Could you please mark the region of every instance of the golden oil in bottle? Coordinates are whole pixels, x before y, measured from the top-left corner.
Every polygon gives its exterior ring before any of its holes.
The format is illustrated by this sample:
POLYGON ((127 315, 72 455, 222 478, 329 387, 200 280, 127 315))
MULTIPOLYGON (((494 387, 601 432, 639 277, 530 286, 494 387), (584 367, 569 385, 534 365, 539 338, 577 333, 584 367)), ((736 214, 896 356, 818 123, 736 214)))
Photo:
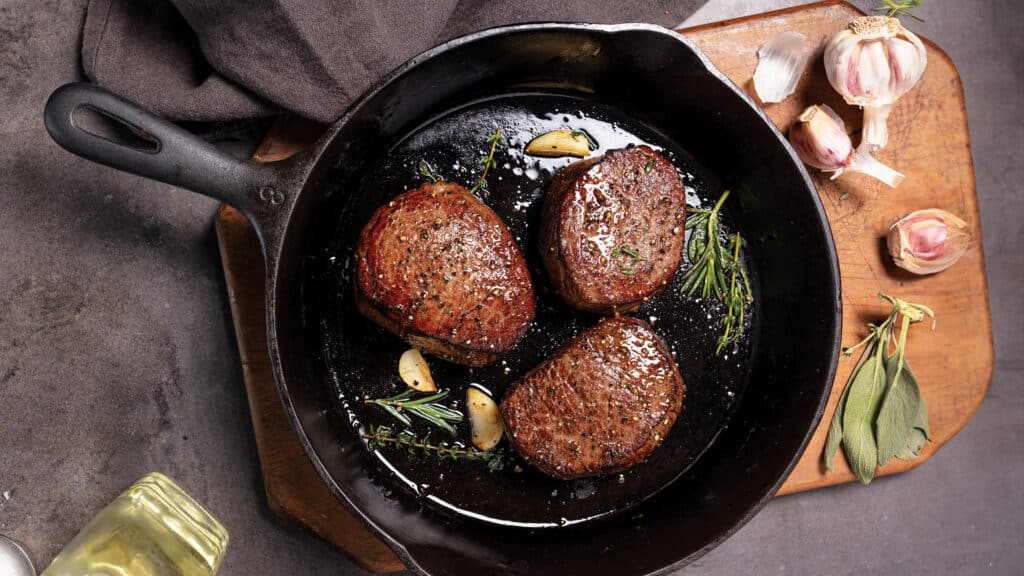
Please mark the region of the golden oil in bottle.
POLYGON ((228 545, 228 533, 216 519, 170 478, 160 473, 150 473, 139 480, 91 520, 43 572, 43 576, 211 576, 216 573, 228 545))

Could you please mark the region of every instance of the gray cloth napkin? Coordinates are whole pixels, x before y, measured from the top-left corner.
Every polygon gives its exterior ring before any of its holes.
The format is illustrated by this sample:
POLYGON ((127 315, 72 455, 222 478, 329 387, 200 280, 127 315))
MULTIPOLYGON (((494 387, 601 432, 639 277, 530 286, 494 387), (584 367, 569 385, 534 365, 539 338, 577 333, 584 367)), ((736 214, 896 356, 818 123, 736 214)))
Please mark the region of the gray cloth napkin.
POLYGON ((210 121, 269 116, 284 109, 320 122, 332 122, 367 88, 405 60, 447 39, 487 27, 527 21, 648 22, 669 26, 679 23, 704 0, 347 0, 90 0, 84 25, 82 55, 84 71, 91 80, 171 120, 210 121))

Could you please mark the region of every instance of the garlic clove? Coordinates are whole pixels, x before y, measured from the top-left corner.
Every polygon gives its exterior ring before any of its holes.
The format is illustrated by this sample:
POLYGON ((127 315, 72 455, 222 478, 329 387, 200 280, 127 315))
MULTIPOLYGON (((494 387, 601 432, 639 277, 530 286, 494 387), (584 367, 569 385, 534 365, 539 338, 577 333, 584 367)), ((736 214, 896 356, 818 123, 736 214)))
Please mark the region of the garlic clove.
POLYGON ((531 155, 545 157, 552 157, 573 156, 582 158, 590 154, 590 142, 586 135, 581 131, 563 129, 552 131, 539 135, 529 142, 525 148, 524 153, 531 155))
POLYGON ((771 39, 758 51, 759 61, 753 77, 755 90, 763 103, 776 103, 781 102, 795 91, 796 86, 806 67, 809 53, 805 50, 807 40, 806 36, 793 32, 782 32, 771 39))
POLYGON ((887 120, 893 105, 921 79, 927 64, 927 52, 921 40, 895 19, 883 16, 855 18, 847 28, 834 35, 827 43, 824 54, 826 74, 832 86, 848 104, 863 107, 865 111, 864 140, 871 150, 884 147, 888 140, 887 120))
POLYGON ((965 221, 945 210, 937 209, 927 209, 913 212, 902 218, 892 225, 887 236, 888 251, 897 266, 915 274, 933 274, 949 268, 966 252, 973 240, 965 221))
POLYGON ((847 172, 857 172, 869 175, 885 183, 891 187, 896 187, 905 178, 902 174, 874 159, 864 146, 854 150, 841 118, 827 105, 810 106, 798 117, 797 122, 790 128, 789 139, 797 153, 805 163, 826 172, 833 172, 832 180, 847 172))
POLYGON ((401 379, 411 388, 420 392, 435 392, 437 388, 425 359, 418 349, 412 348, 403 353, 400 358, 398 368, 401 379))
POLYGON ((827 172, 839 171, 847 166, 853 153, 853 146, 842 121, 829 106, 823 104, 818 106, 810 106, 798 117, 797 121, 791 128, 789 133, 790 141, 800 157, 806 164, 827 172))
POLYGON ((472 442, 475 447, 484 451, 488 451, 494 448, 501 440, 504 434, 504 426, 498 406, 492 398, 483 390, 474 385, 467 388, 467 395, 466 404, 471 424, 472 436, 472 442))

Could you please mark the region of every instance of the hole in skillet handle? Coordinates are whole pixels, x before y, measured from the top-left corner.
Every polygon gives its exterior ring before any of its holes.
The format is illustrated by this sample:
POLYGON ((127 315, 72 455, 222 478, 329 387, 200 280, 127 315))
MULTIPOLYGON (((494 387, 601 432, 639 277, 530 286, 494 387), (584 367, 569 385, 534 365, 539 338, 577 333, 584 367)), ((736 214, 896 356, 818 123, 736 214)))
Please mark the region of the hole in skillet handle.
POLYGON ((146 154, 158 154, 161 148, 161 143, 149 133, 123 120, 90 105, 80 105, 72 111, 72 124, 77 128, 92 135, 112 143, 127 147, 146 154))

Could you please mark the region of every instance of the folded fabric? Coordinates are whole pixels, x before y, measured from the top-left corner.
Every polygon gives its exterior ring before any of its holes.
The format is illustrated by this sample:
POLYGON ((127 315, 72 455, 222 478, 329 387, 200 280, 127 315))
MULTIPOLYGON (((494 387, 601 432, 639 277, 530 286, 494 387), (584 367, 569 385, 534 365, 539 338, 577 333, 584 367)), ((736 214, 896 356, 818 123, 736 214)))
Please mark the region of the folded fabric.
POLYGON ((678 23, 703 2, 699 0, 624 2, 617 0, 429 0, 251 0, 247 1, 203 0, 90 0, 83 30, 82 63, 90 80, 172 120, 209 121, 269 116, 284 109, 317 121, 332 122, 366 89, 405 60, 446 39, 488 27, 528 21, 649 22, 670 26, 678 23))

